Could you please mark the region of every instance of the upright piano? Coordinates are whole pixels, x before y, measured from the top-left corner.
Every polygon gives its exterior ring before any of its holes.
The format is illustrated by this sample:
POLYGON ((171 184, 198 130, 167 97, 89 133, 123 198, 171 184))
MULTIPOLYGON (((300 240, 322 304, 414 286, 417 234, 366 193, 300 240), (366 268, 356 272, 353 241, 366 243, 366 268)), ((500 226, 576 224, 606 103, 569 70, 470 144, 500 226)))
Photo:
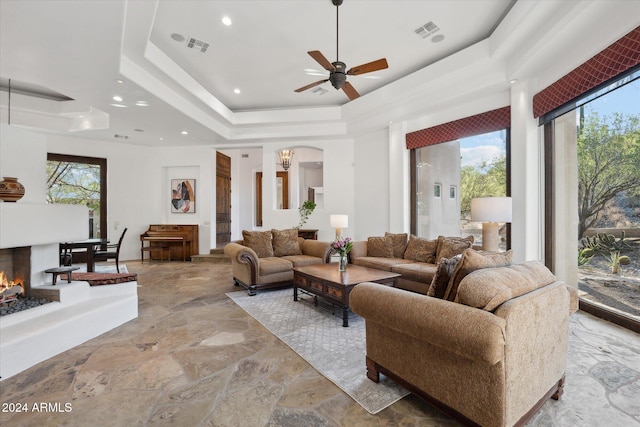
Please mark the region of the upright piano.
MULTIPOLYGON (((170 249, 171 259, 177 259, 190 260, 190 256, 199 254, 198 233, 198 225, 156 224, 158 225, 150 225, 148 230, 144 233, 140 235, 141 248, 145 246, 145 243, 150 246, 166 246, 170 249)), ((159 257, 159 253, 150 252, 152 259, 159 257)))

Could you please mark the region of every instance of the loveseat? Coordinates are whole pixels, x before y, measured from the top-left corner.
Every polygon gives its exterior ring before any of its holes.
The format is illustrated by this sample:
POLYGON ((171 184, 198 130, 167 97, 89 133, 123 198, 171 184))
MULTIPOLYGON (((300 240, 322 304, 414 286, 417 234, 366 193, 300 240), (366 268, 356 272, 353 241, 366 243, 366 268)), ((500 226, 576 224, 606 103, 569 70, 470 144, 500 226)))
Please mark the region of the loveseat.
POLYGON ((462 237, 452 237, 440 236, 436 239, 428 239, 417 237, 413 235, 409 236, 405 233, 395 234, 387 232, 383 237, 370 237, 365 241, 355 241, 349 256, 352 264, 389 271, 401 274, 397 281, 396 287, 418 293, 427 294, 437 269, 437 265, 441 259, 449 259, 459 254, 464 250, 473 246, 474 236, 462 237))
POLYGON ((384 374, 423 399, 466 424, 490 427, 522 425, 551 397, 558 399, 562 393, 567 354, 569 317, 577 308, 577 291, 561 282, 541 263, 535 262, 498 267, 500 254, 485 255, 467 248, 463 253, 447 283, 448 298, 443 299, 370 283, 358 284, 350 294, 350 308, 366 320, 366 365, 368 378, 378 383, 380 374, 384 374), (482 258, 491 258, 486 264, 482 258))
POLYGON ((244 287, 250 296, 255 295, 257 290, 267 288, 289 286, 293 284, 293 268, 302 266, 326 263, 330 261, 330 243, 316 240, 307 240, 299 237, 296 229, 288 230, 254 231, 243 231, 243 240, 229 243, 224 247, 224 253, 231 258, 234 285, 244 287))

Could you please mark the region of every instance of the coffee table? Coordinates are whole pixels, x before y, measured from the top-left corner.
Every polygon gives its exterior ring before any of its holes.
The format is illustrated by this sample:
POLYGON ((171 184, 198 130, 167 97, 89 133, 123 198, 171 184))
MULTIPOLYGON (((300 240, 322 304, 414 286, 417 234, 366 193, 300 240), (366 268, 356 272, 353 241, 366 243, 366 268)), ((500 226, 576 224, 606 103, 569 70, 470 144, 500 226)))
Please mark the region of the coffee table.
POLYGON ((372 282, 394 287, 400 274, 349 264, 346 272, 339 272, 337 262, 327 264, 320 264, 294 268, 293 288, 294 292, 294 301, 298 301, 298 288, 308 293, 324 299, 342 308, 343 327, 348 327, 349 296, 352 289, 358 284, 364 282, 372 282))

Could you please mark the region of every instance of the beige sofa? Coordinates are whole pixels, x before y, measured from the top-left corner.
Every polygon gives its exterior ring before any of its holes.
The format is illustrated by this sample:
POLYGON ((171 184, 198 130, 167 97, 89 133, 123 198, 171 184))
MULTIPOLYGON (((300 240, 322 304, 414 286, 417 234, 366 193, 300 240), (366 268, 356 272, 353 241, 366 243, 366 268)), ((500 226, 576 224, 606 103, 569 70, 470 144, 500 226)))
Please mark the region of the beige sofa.
POLYGON ((473 241, 473 236, 463 238, 440 236, 436 239, 431 240, 417 237, 412 235, 408 237, 407 233, 395 234, 386 232, 384 237, 370 237, 365 241, 355 241, 349 256, 352 264, 389 271, 401 274, 397 281, 396 287, 420 293, 427 294, 431 283, 436 271, 438 261, 443 258, 450 258, 461 253, 464 249, 472 247, 473 241))
POLYGON ((325 263, 330 261, 330 243, 316 240, 307 240, 298 237, 297 230, 250 231, 243 231, 243 240, 229 243, 224 247, 224 253, 231 258, 234 285, 244 287, 250 296, 255 295, 257 290, 268 288, 288 286, 292 285, 293 277, 293 267, 325 263))
POLYGON ((522 425, 551 397, 558 399, 562 392, 567 353, 569 315, 577 309, 577 292, 556 279, 541 263, 533 262, 517 265, 474 270, 460 265, 465 259, 466 250, 456 269, 468 274, 450 276, 447 291, 458 290, 446 300, 370 283, 359 284, 350 294, 350 308, 366 320, 366 358, 367 376, 377 383, 380 374, 384 374, 417 395, 445 412, 469 425, 490 427, 522 425))

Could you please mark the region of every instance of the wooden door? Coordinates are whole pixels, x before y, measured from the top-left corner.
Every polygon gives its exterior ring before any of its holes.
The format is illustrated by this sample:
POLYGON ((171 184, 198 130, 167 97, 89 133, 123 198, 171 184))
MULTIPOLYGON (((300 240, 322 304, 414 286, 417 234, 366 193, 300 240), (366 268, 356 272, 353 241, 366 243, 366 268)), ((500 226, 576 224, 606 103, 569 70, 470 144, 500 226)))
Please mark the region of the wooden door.
POLYGON ((216 156, 216 245, 220 246, 230 241, 231 235, 231 158, 217 151, 216 156))
MULTIPOLYGON (((288 198, 288 172, 284 171, 277 171, 276 176, 279 185, 275 188, 280 188, 281 193, 278 196, 281 201, 281 206, 277 207, 279 209, 289 209, 288 198)), ((262 226, 262 185, 263 177, 262 172, 256 172, 256 226, 262 226)))

